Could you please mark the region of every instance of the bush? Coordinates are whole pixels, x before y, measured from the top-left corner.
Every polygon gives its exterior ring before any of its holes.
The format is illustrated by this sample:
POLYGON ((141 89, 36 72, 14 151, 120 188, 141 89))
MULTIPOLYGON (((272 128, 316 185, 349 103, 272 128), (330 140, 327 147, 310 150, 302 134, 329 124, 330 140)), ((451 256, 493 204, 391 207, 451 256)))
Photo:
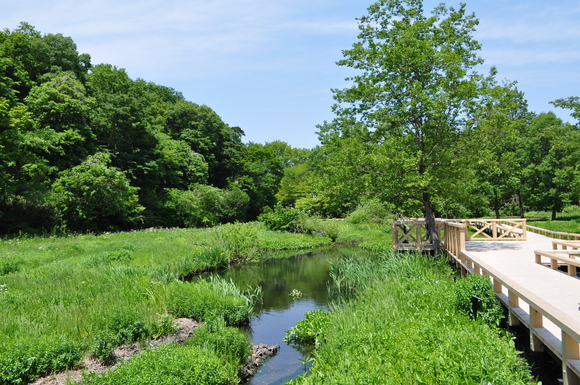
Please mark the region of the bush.
POLYGON ((503 317, 503 309, 492 289, 490 277, 471 274, 459 280, 458 280, 455 286, 456 300, 456 305, 458 310, 468 315, 473 319, 479 319, 491 325, 499 325, 503 317))
POLYGON ((296 326, 288 330, 285 337, 285 342, 289 344, 307 345, 308 344, 319 346, 325 339, 325 335, 330 323, 330 313, 319 308, 318 310, 307 312, 304 319, 297 322, 296 326))
POLYGON ((234 224, 228 224, 217 227, 213 229, 213 233, 214 243, 218 245, 218 247, 226 251, 231 259, 235 258, 245 260, 251 259, 256 255, 259 246, 258 235, 258 230, 253 224, 249 223, 244 224, 240 223, 236 223, 234 224))
MULTIPOLYGON (((532 379, 529 368, 516 351, 511 337, 482 322, 475 322, 456 310, 455 284, 445 258, 406 253, 393 254, 374 259, 362 258, 350 261, 351 266, 343 271, 343 277, 353 274, 366 276, 370 284, 353 299, 332 305, 333 310, 329 315, 330 321, 322 332, 326 341, 317 347, 309 374, 294 380, 289 384, 483 384, 505 385, 526 384, 532 379)), ((312 323, 307 323, 301 328, 308 330, 312 323)))
POLYGON ((231 363, 236 366, 245 364, 249 355, 253 352, 246 334, 235 328, 227 327, 222 319, 210 319, 203 325, 195 329, 194 334, 186 341, 189 344, 207 348, 217 352, 220 357, 225 357, 231 363))
POLYGON ((6 257, 2 257, 0 260, 0 276, 1 276, 16 272, 20 270, 19 261, 14 258, 8 256, 6 257))
POLYGON ((237 383, 236 367, 220 358, 216 352, 210 349, 190 344, 183 345, 169 344, 152 350, 148 350, 117 368, 109 371, 101 376, 97 374, 90 374, 84 378, 84 383, 98 385, 197 385, 201 384, 212 385, 227 385, 237 383))
POLYGON ((50 372, 58 372, 74 366, 81 361, 84 347, 79 342, 74 342, 63 336, 57 336, 55 337, 50 337, 43 341, 22 341, 17 344, 5 340, 0 343, 0 384, 5 384, 7 385, 28 383, 33 381, 37 378, 50 372))
POLYGON ((106 153, 98 153, 89 157, 81 164, 68 170, 63 171, 52 186, 52 201, 62 221, 70 230, 112 230, 128 227, 137 224, 140 213, 145 209, 138 204, 138 188, 130 186, 129 181, 123 172, 110 166, 110 155, 106 153))
POLYGON ((168 285, 168 311, 177 318, 182 317, 192 318, 202 322, 216 317, 223 319, 229 325, 239 325, 247 323, 253 314, 253 301, 250 295, 246 295, 237 289, 233 283, 217 280, 212 282, 202 281, 194 283, 186 283, 178 281, 173 282, 168 285))
POLYGON ((279 231, 285 231, 297 233, 298 232, 302 232, 302 217, 306 215, 301 211, 297 209, 288 207, 283 207, 278 205, 273 209, 266 207, 263 213, 258 218, 258 220, 264 223, 270 230, 279 231))
POLYGON ((206 185, 197 184, 192 186, 191 190, 166 189, 166 201, 164 205, 167 218, 172 226, 187 227, 193 227, 214 226, 220 223, 224 223, 233 222, 237 220, 244 220, 249 206, 250 200, 249 196, 243 191, 235 186, 230 189, 224 190, 206 185))
POLYGON ((350 223, 355 224, 365 223, 376 224, 386 224, 391 222, 393 218, 392 213, 388 209, 386 205, 377 199, 369 199, 360 206, 346 216, 346 220, 350 223))

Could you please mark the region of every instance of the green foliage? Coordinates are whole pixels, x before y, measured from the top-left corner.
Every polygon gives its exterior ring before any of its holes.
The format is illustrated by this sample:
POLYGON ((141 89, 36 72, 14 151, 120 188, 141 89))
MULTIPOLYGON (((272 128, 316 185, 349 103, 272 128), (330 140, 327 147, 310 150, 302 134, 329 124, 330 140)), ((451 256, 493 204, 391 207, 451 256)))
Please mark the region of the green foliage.
POLYGON ((270 229, 276 231, 301 232, 302 230, 301 226, 302 222, 301 220, 306 214, 297 209, 289 207, 284 207, 280 205, 276 205, 274 209, 266 208, 262 214, 257 219, 262 222, 270 229))
POLYGON ((319 347, 325 340, 325 332, 328 330, 330 322, 330 313, 319 308, 318 310, 307 312, 304 319, 297 322, 297 324, 286 332, 285 342, 289 344, 304 345, 310 344, 319 347))
POLYGON ((38 341, 31 341, 33 340, 15 342, 5 339, 0 342, 0 383, 9 385, 26 383, 34 381, 35 379, 52 371, 61 371, 76 365, 81 361, 84 347, 83 344, 63 336, 56 336, 38 341))
POLYGON ((545 221, 532 221, 528 222, 527 221, 528 225, 542 228, 554 231, 561 232, 566 232, 580 234, 580 222, 577 218, 573 220, 567 220, 545 221))
POLYGON ((471 274, 466 277, 458 280, 455 286, 457 305, 457 309, 472 318, 481 320, 491 325, 498 326, 504 317, 503 309, 492 289, 491 282, 488 276, 483 276, 471 274))
POLYGON ((12 257, 8 256, 5 256, 0 258, 0 276, 1 276, 16 272, 20 270, 19 262, 17 258, 12 257))
POLYGON ((249 198, 247 194, 235 186, 229 189, 222 190, 211 186, 197 184, 192 186, 191 190, 167 189, 166 192, 167 199, 164 205, 167 216, 165 221, 175 226, 188 227, 214 226, 219 223, 226 223, 245 219, 246 212, 249 204, 249 198))
POLYGON ((230 282, 224 282, 216 280, 211 282, 203 281, 192 283, 186 283, 177 281, 171 282, 168 286, 168 296, 167 300, 169 312, 176 317, 184 317, 193 318, 200 321, 205 321, 217 317, 221 318, 229 325, 240 325, 248 322, 253 313, 253 298, 251 294, 245 294, 238 289, 230 282))
POLYGON ((363 203, 353 211, 347 215, 346 219, 349 223, 358 224, 362 223, 381 224, 387 224, 392 222, 393 218, 392 214, 384 203, 376 199, 369 199, 363 203))
POLYGON ((62 221, 72 230, 90 229, 95 230, 107 230, 121 228, 136 224, 139 218, 139 214, 144 208, 138 204, 137 188, 130 186, 129 182, 124 173, 110 166, 110 156, 105 153, 100 153, 88 158, 81 164, 63 172, 52 186, 52 199, 62 221))
POLYGON ((221 357, 224 357, 229 362, 235 366, 242 365, 246 363, 248 356, 252 354, 252 349, 246 334, 236 328, 226 327, 222 319, 213 319, 196 328, 192 336, 187 340, 187 344, 203 347, 213 350, 221 357))
POLYGON ((229 385, 237 382, 236 367, 223 360, 216 352, 210 349, 189 344, 184 345, 170 344, 154 349, 150 349, 115 369, 109 371, 101 376, 94 374, 85 376, 83 383, 98 385, 130 385, 134 384, 167 385, 196 385, 200 384, 215 385, 229 385))
POLYGON ((444 259, 417 254, 389 253, 376 259, 362 258, 348 262, 351 266, 342 270, 339 280, 353 282, 366 283, 364 290, 359 290, 355 299, 333 305, 328 324, 324 331, 325 340, 316 351, 310 373, 292 381, 291 384, 346 384, 358 383, 381 384, 481 384, 489 382, 495 384, 531 384, 531 376, 527 364, 519 357, 511 339, 483 322, 475 322, 465 315, 457 311, 454 284, 450 268, 444 259))
POLYGON ((467 187, 474 178, 472 170, 464 166, 476 150, 468 138, 481 97, 488 86, 493 83, 493 71, 487 79, 475 71, 483 61, 477 53, 481 46, 472 36, 478 21, 475 16, 466 12, 466 5, 462 4, 456 8, 439 5, 427 16, 421 1, 376 1, 368 9, 368 14, 359 19, 358 41, 349 49, 343 51, 344 58, 337 64, 355 69, 358 74, 347 79, 353 83, 349 88, 333 90, 336 104, 332 107, 337 116, 332 123, 326 123, 320 127, 319 135, 328 158, 322 162, 325 190, 334 195, 342 206, 335 209, 350 211, 357 206, 362 196, 371 194, 386 202, 392 202, 398 210, 407 215, 418 212, 417 216, 426 216, 430 235, 433 240, 439 239, 434 226, 435 202, 445 202, 447 198, 455 201, 468 196, 467 187))
POLYGON ((212 230, 213 242, 228 253, 231 259, 249 260, 255 257, 259 248, 258 233, 257 227, 251 223, 236 223, 232 224, 227 224, 216 227, 212 230))

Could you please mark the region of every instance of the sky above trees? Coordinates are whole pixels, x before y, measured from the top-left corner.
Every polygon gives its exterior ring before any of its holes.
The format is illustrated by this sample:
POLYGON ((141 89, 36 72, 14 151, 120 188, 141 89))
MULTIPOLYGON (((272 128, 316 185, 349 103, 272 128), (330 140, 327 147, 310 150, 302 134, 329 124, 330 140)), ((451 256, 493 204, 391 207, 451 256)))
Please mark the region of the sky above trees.
MULTIPOLYGON (((359 35, 355 18, 362 17, 373 0, 192 0, 138 1, 86 0, 81 2, 22 0, 4 5, 0 17, 0 28, 16 29, 21 21, 26 21, 42 33, 60 33, 73 38, 80 53, 90 53, 93 64, 108 63, 127 70, 129 76, 175 88, 189 101, 210 106, 231 126, 240 126, 246 133, 244 140, 260 143, 282 140, 295 147, 313 147, 318 144, 315 126, 333 118, 331 88, 345 88, 344 78, 354 73, 347 68, 339 67, 334 63, 342 58, 341 50, 350 48, 359 35)), ((494 65, 499 70, 498 78, 518 82, 518 88, 525 93, 531 111, 542 112, 552 110, 565 120, 573 122, 568 110, 555 109, 549 102, 559 98, 580 95, 580 26, 577 22, 580 15, 580 3, 571 0, 552 2, 536 0, 472 0, 467 2, 467 11, 475 12, 480 21, 475 37, 483 46, 481 53, 487 67, 494 65)), ((425 0, 425 9, 430 12, 440 1, 425 0)), ((458 5, 456 1, 446 1, 447 5, 458 5)))

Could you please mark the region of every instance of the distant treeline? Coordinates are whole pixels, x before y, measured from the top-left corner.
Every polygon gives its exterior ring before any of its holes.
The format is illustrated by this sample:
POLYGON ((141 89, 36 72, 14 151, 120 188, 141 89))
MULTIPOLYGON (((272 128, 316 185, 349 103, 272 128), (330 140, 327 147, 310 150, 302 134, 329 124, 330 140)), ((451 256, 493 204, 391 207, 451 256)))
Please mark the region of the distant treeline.
POLYGON ((289 164, 302 152, 280 141, 264 145, 242 143, 243 129, 227 125, 210 107, 189 102, 176 90, 139 79, 133 81, 124 70, 109 64, 92 65, 89 54, 79 54, 72 39, 59 34, 42 34, 23 22, 17 29, 0 31, 0 233, 62 229, 73 231, 111 230, 155 226, 209 226, 226 222, 252 220, 267 206, 273 206, 284 163, 289 164))
MULTIPOLYGON (((0 233, 67 231, 103 231, 147 227, 200 227, 229 222, 254 220, 264 212, 286 215, 280 208, 287 207, 322 217, 342 217, 364 206, 394 215, 423 216, 427 206, 436 216, 459 217, 514 215, 523 216, 527 210, 551 210, 553 215, 580 199, 580 133, 579 126, 564 122, 551 112, 538 114, 528 111, 524 95, 511 83, 488 80, 470 100, 464 116, 449 126, 449 112, 423 113, 408 108, 407 96, 391 84, 379 84, 400 102, 396 109, 371 111, 383 105, 375 99, 384 94, 372 89, 334 90, 336 100, 357 106, 356 98, 366 95, 360 111, 334 105, 338 117, 317 127, 321 145, 313 149, 298 149, 279 141, 264 144, 242 143, 243 129, 226 124, 212 108, 185 100, 181 92, 140 79, 132 80, 124 70, 109 64, 92 65, 88 54, 79 54, 72 39, 58 34, 42 34, 25 22, 16 29, 0 31, 0 233)), ((554 101, 554 106, 571 109, 573 117, 580 118, 580 98, 571 97, 554 101)), ((422 98, 444 107, 440 93, 422 98)))

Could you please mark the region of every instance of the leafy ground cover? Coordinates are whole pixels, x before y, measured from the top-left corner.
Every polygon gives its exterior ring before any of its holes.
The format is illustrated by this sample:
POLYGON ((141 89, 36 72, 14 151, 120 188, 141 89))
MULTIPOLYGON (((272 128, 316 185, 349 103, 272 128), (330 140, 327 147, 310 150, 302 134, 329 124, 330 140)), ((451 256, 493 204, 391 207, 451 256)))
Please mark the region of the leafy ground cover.
POLYGON ((531 221, 527 222, 528 225, 542 228, 554 231, 563 232, 576 233, 580 233, 580 221, 576 219, 574 220, 567 220, 545 221, 531 221))
MULTIPOLYGON (((228 282, 217 281, 181 282, 180 278, 205 270, 218 268, 234 261, 259 258, 263 249, 276 248, 316 247, 330 243, 328 238, 313 235, 269 234, 257 224, 233 224, 211 229, 154 229, 132 232, 45 238, 13 238, 0 241, 0 363, 0 384, 17 384, 29 382, 42 375, 76 366, 86 354, 107 361, 116 345, 138 341, 145 341, 174 331, 173 319, 183 316, 205 321, 219 319, 232 326, 246 322, 251 315, 255 291, 241 291, 228 282)), ((179 354, 194 357, 196 349, 213 349, 205 346, 192 348, 164 348, 159 351, 143 354, 144 358, 133 365, 146 365, 148 354, 173 356, 179 354)))
POLYGON ((307 315, 304 322, 291 329, 288 336, 289 340, 298 341, 302 338, 314 340, 318 348, 313 357, 313 364, 309 373, 291 382, 291 384, 347 384, 370 383, 393 384, 481 384, 489 382, 495 384, 524 384, 532 382, 528 366, 515 349, 511 338, 495 326, 501 312, 498 303, 494 304, 489 279, 474 277, 459 285, 454 282, 453 272, 444 260, 416 254, 383 253, 380 257, 369 259, 346 258, 333 269, 334 285, 344 293, 351 293, 351 299, 337 303, 327 317, 317 314, 307 315), (486 300, 476 321, 469 312, 472 292, 486 300))

